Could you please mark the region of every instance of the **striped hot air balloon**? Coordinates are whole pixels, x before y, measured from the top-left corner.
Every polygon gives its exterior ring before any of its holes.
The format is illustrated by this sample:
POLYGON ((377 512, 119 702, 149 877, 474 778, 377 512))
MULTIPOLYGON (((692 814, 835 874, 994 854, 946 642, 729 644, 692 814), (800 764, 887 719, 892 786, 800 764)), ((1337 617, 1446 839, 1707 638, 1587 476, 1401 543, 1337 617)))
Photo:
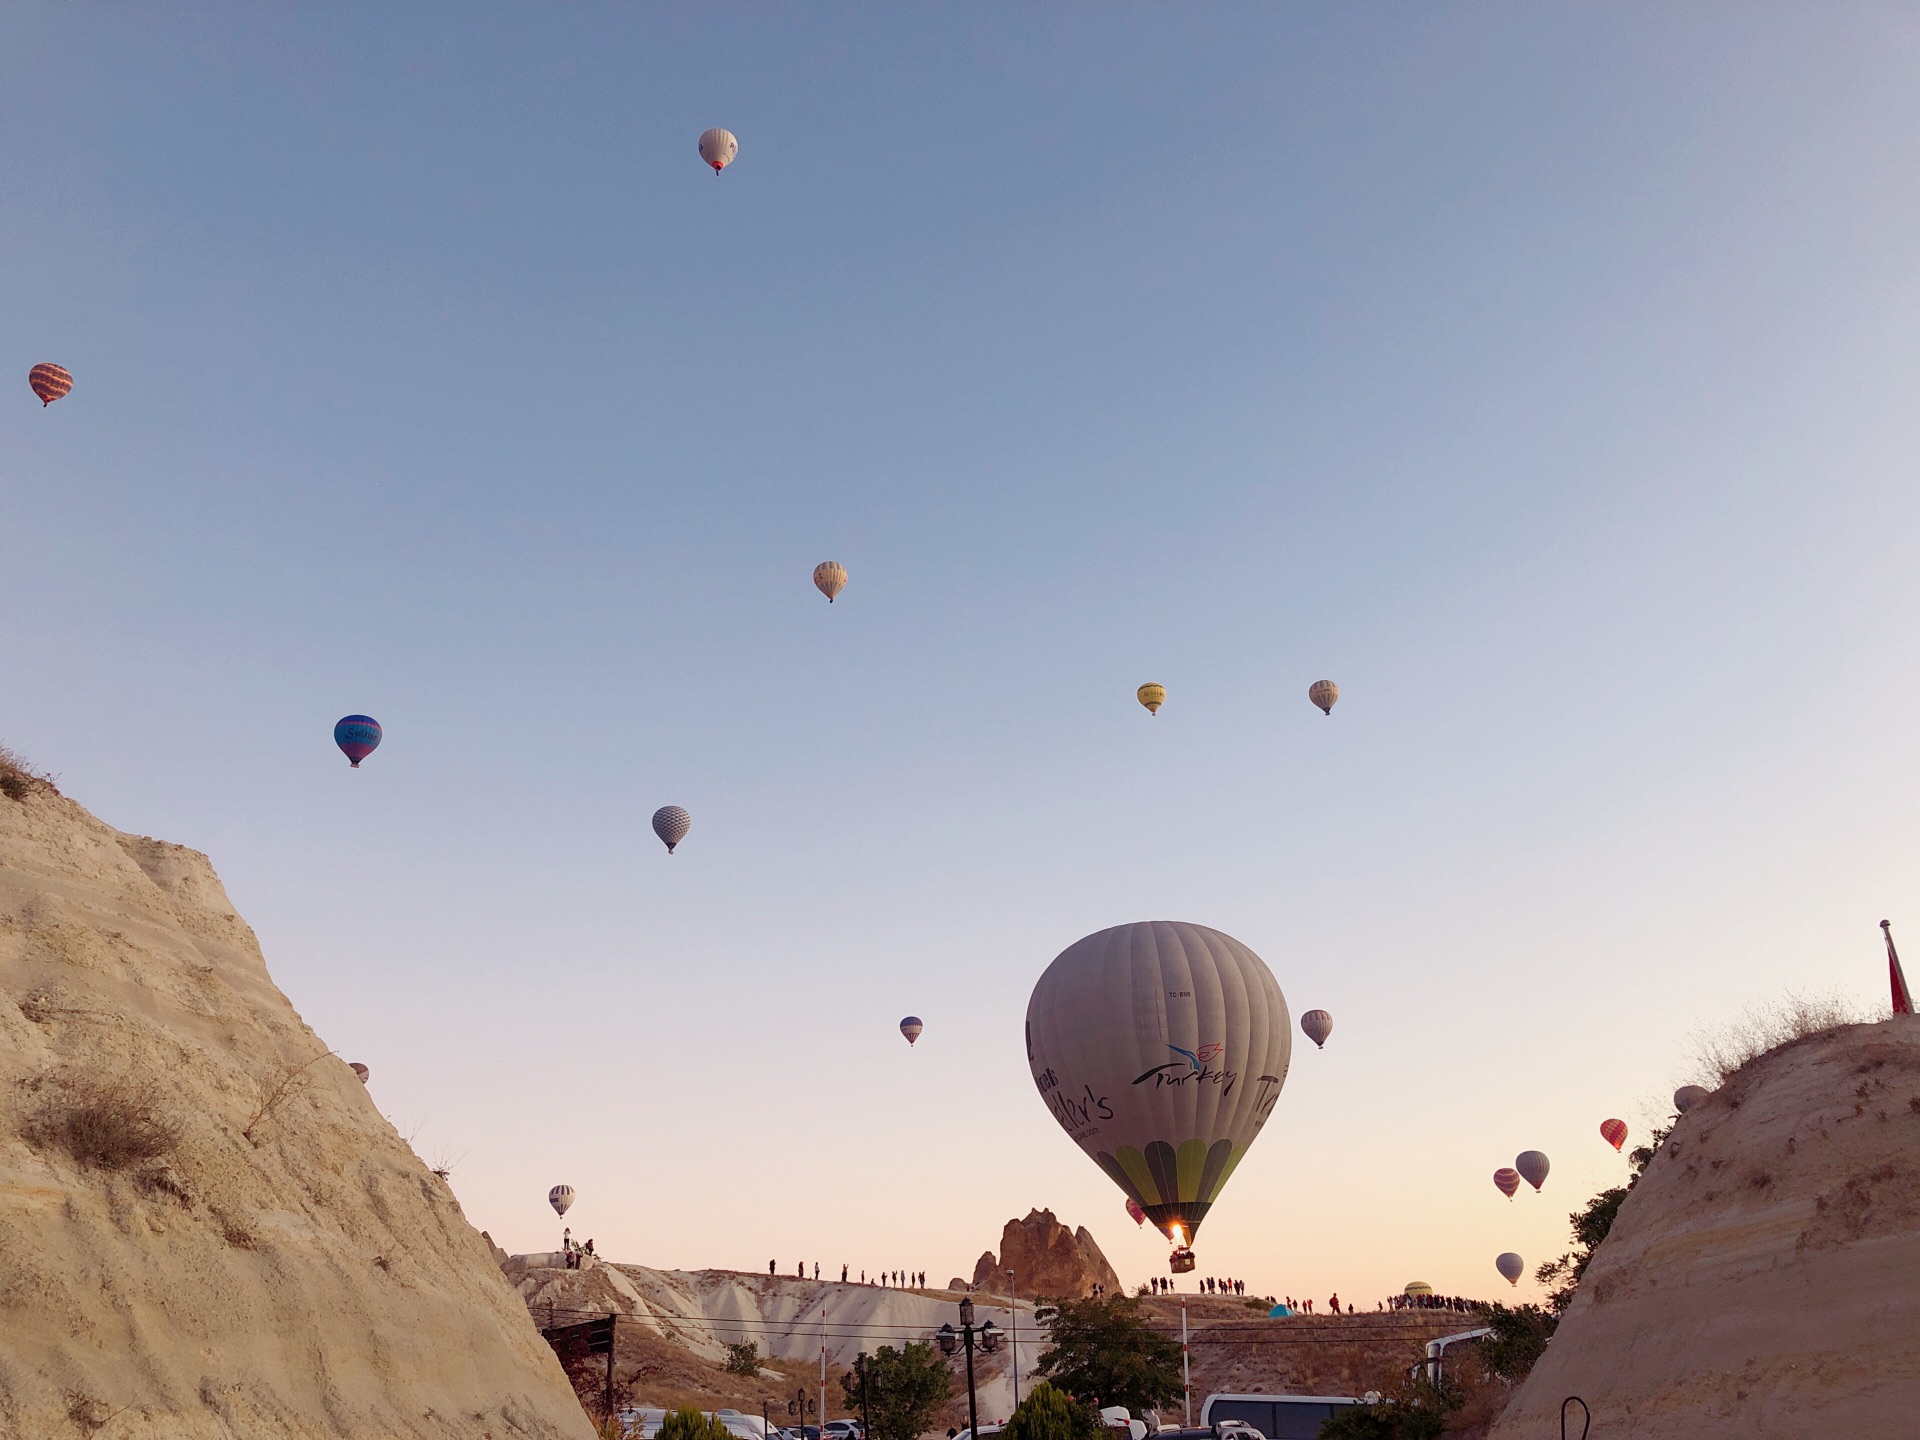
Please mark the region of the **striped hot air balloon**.
POLYGON ((1517 1192, 1521 1178, 1517 1170, 1510 1167, 1501 1167, 1494 1172, 1493 1183, 1510 1201, 1517 1192))
POLYGON ((1156 714, 1166 699, 1166 688, 1157 682, 1148 682, 1140 686, 1137 691, 1137 699, 1152 714, 1156 714))
POLYGON ((1525 1262, 1521 1256, 1513 1252, 1505 1252, 1498 1256, 1495 1262, 1497 1271, 1512 1284, 1516 1286, 1525 1269, 1525 1262))
POLYGON ((900 1031, 911 1047, 917 1040, 925 1027, 919 1017, 910 1015, 901 1020, 899 1026, 900 1031))
POLYGON ((1137 1226, 1143 1226, 1148 1218, 1146 1213, 1137 1200, 1129 1196, 1125 1203, 1126 1213, 1133 1219, 1137 1226))
POLYGON ((559 1216, 564 1216, 574 1202, 575 1192, 571 1185, 559 1184, 551 1188, 548 1198, 550 1204, 559 1216))
POLYGON ((699 138, 698 147, 700 156, 718 174, 736 158, 739 146, 736 137, 729 131, 723 128, 715 127, 704 132, 699 138))
POLYGON ((845 587, 848 578, 846 569, 840 562, 829 560, 817 565, 813 573, 813 583, 826 597, 832 603, 837 595, 845 587))
POLYGON ((58 364, 41 363, 33 366, 29 373, 30 388, 43 401, 43 408, 68 394, 74 388, 71 373, 58 364))
POLYGON ((689 812, 679 806, 669 805, 656 810, 652 818, 652 827, 671 855, 690 830, 691 820, 689 812))
POLYGON ((1628 1133, 1628 1128, 1624 1121, 1610 1118, 1602 1122, 1599 1128, 1602 1137, 1617 1151, 1621 1150, 1628 1133))
POLYGON ((1303 1032, 1315 1043, 1317 1048, 1323 1048, 1333 1029, 1333 1021, 1329 1012, 1316 1008, 1303 1014, 1300 1022, 1303 1032))
POLYGON ((1514 1168, 1536 1191, 1540 1190, 1549 1172, 1550 1164, 1547 1156, 1542 1152, 1530 1149, 1516 1157, 1514 1168))
POLYGON ((336 745, 349 758, 352 768, 359 768, 361 762, 379 746, 383 737, 382 726, 370 716, 354 714, 343 717, 337 722, 333 733, 336 745))
POLYGON ((1328 716, 1339 697, 1339 689, 1336 683, 1329 680, 1318 680, 1311 685, 1308 692, 1310 701, 1322 710, 1328 716))

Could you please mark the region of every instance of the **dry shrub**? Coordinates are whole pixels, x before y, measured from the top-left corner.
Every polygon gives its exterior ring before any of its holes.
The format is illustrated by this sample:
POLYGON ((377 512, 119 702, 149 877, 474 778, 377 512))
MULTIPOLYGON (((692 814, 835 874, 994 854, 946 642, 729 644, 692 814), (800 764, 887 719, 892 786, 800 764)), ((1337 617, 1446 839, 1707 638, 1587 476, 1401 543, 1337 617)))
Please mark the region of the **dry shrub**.
POLYGON ((1804 994, 1791 992, 1776 1002, 1748 1006, 1737 1019, 1721 1027, 1695 1034, 1694 1066, 1709 1089, 1720 1087, 1746 1066, 1770 1052, 1804 1038, 1864 1021, 1865 1017, 1840 990, 1804 994))
POLYGON ((80 1164, 107 1170, 124 1170, 168 1155, 179 1145, 180 1131, 162 1108, 152 1086, 127 1081, 79 1079, 68 1081, 34 1118, 25 1138, 42 1148, 59 1148, 80 1164))
POLYGON ((0 793, 17 802, 24 801, 31 795, 60 793, 52 777, 35 769, 10 749, 0 745, 0 793))

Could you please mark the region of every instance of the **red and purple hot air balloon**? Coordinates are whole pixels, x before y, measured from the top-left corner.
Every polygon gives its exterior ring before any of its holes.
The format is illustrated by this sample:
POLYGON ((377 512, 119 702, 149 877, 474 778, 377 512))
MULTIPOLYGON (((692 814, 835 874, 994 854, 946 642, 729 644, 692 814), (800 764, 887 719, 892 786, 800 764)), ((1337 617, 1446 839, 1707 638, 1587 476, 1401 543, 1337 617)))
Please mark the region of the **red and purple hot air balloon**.
POLYGON ((1136 1199, 1129 1197, 1126 1201, 1126 1212, 1135 1222, 1137 1226, 1143 1226, 1148 1217, 1145 1211, 1136 1199))
POLYGON ((1511 1201, 1519 1188, 1521 1178, 1518 1171, 1510 1167, 1501 1167, 1494 1172, 1493 1180, 1497 1188, 1511 1201))
POLYGON ((50 363, 41 363, 33 366, 29 373, 29 384, 36 396, 42 400, 44 407, 68 394, 74 388, 71 374, 62 366, 50 363))
POLYGON ((352 768, 359 768, 361 762, 379 746, 383 733, 380 724, 369 715, 351 714, 340 719, 334 728, 334 740, 339 749, 349 758, 352 768))
POLYGON ((1611 1118, 1602 1122, 1599 1128, 1601 1136, 1617 1151, 1621 1150, 1628 1133, 1628 1128, 1624 1121, 1611 1118))

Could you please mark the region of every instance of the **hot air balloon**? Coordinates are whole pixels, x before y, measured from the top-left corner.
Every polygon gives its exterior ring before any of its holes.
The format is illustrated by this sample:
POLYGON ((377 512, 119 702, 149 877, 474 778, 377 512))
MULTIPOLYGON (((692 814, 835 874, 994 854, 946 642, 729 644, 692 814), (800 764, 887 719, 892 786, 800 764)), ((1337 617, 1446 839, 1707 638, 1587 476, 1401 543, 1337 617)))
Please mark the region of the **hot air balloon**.
POLYGON ((336 745, 349 758, 352 768, 359 768, 361 762, 380 745, 383 734, 381 725, 369 715, 347 715, 337 722, 333 732, 336 745))
POLYGON ((813 574, 813 582, 831 603, 847 583, 847 573, 843 565, 837 561, 825 561, 815 567, 813 574))
POLYGON ((1324 714, 1329 715, 1339 696, 1338 685, 1329 680, 1318 680, 1311 685, 1308 692, 1310 701, 1322 710, 1324 714))
POLYGON ((1152 714, 1156 714, 1166 698, 1166 691, 1163 685, 1153 682, 1149 682, 1140 686, 1137 691, 1137 699, 1152 714))
POLYGON ((1708 1097, 1711 1092, 1699 1085, 1688 1085, 1682 1087, 1674 1093, 1673 1100, 1674 1108, 1679 1114, 1683 1115, 1700 1102, 1708 1097))
POLYGON ((1601 1123, 1599 1129, 1602 1136, 1616 1151, 1621 1150, 1628 1133, 1628 1126, 1620 1119, 1607 1119, 1601 1123))
POLYGON ((364 1084, 368 1083, 370 1076, 370 1070, 368 1066, 360 1062, 349 1062, 350 1068, 359 1080, 364 1084))
POLYGON ((1513 1285, 1517 1286, 1518 1280, 1524 1274, 1525 1262, 1521 1256, 1513 1252, 1505 1252, 1498 1256, 1495 1262, 1497 1271, 1513 1285))
POLYGON ((1498 1189, 1511 1201, 1520 1185, 1521 1178, 1518 1171, 1509 1167, 1501 1167, 1494 1172, 1493 1181, 1498 1189))
POLYGON ((652 827, 671 855, 690 830, 691 820, 689 812, 679 806, 667 805, 657 810, 652 817, 652 827))
POLYGON ((29 373, 29 383, 32 390, 43 401, 43 408, 68 394, 73 386, 72 376, 63 366, 50 363, 41 363, 33 366, 29 373))
POLYGON ((1434 1293, 1430 1284, 1423 1281, 1414 1281, 1407 1284, 1404 1288, 1403 1294, 1410 1296, 1428 1296, 1434 1293))
POLYGON ((575 1190, 569 1185, 562 1184, 552 1187, 548 1195, 549 1202, 559 1216, 564 1216, 574 1202, 575 1190))
POLYGON ((1536 1191, 1540 1190, 1548 1174, 1550 1167, 1548 1157, 1542 1152, 1530 1150, 1521 1153, 1516 1158, 1514 1167, 1522 1178, 1526 1180, 1536 1191))
POLYGON ((736 137, 724 128, 715 127, 706 131, 700 136, 698 147, 701 158, 710 165, 717 175, 737 157, 738 143, 736 137))
POLYGON ((1277 1103, 1290 1062, 1291 1024, 1284 996, 1268 967, 1247 946, 1207 926, 1177 922, 1135 922, 1082 938, 1055 958, 1037 982, 1029 1003, 1025 1032, 1030 1069, 1041 1097, 1068 1134, 1177 1247, 1169 1263, 1180 1269, 1196 1231, 1277 1103))
POLYGON ((1329 1012, 1319 1009, 1309 1011, 1302 1015, 1300 1022, 1302 1030, 1309 1039, 1313 1040, 1317 1048, 1324 1048, 1324 1043, 1331 1033, 1333 1026, 1332 1018, 1329 1012))
POLYGON ((1128 1196, 1125 1203, 1126 1212, 1135 1222, 1137 1226, 1143 1225, 1148 1218, 1145 1211, 1136 1200, 1128 1196))
POLYGON ((907 1040, 911 1047, 923 1031, 923 1023, 919 1017, 910 1015, 901 1020, 899 1027, 900 1031, 907 1040))

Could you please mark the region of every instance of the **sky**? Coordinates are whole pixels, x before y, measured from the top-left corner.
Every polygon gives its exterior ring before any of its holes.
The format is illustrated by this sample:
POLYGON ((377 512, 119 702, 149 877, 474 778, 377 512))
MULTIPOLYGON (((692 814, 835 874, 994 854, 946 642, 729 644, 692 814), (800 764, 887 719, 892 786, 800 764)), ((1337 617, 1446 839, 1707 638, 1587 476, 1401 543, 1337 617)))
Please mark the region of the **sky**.
POLYGON ((1026 1069, 1021 1026, 1034 980, 1077 937, 1139 918, 1208 923, 1262 955, 1294 1008, 1336 1017, 1324 1052, 1298 1041, 1286 1093, 1197 1239, 1200 1269, 1272 1293, 1373 1301, 1417 1278, 1454 1293, 1509 1296, 1492 1257, 1558 1255, 1571 1209, 1625 1173, 1597 1124, 1658 1122, 1702 1032, 1794 990, 1885 1006, 1879 920, 1920 939, 1918 757, 1920 430, 1920 11, 1893 5, 65 6, 22 2, 0 13, 0 398, 0 735, 108 823, 208 852, 290 999, 497 1241, 518 1252, 557 1244, 548 1186, 575 1186, 574 1232, 620 1260, 667 1266, 971 1270, 1007 1219, 1038 1205, 1091 1230, 1128 1284, 1164 1271, 1165 1247, 1053 1122, 1026 1069), (1545 1191, 1502 1200, 1489 1176, 1529 1147, 1554 1161, 1545 1191), (344 713, 378 716, 385 743, 351 771, 330 740, 344 713), (43 410, 23 381, 39 360, 71 369, 74 393, 43 410), (694 152, 709 125, 739 136, 739 160, 717 178, 694 152), (664 803, 694 816, 671 858, 648 829, 664 803), (809 579, 830 558, 851 578, 830 607, 809 579), (1342 687, 1330 718, 1305 698, 1318 678, 1342 687))

